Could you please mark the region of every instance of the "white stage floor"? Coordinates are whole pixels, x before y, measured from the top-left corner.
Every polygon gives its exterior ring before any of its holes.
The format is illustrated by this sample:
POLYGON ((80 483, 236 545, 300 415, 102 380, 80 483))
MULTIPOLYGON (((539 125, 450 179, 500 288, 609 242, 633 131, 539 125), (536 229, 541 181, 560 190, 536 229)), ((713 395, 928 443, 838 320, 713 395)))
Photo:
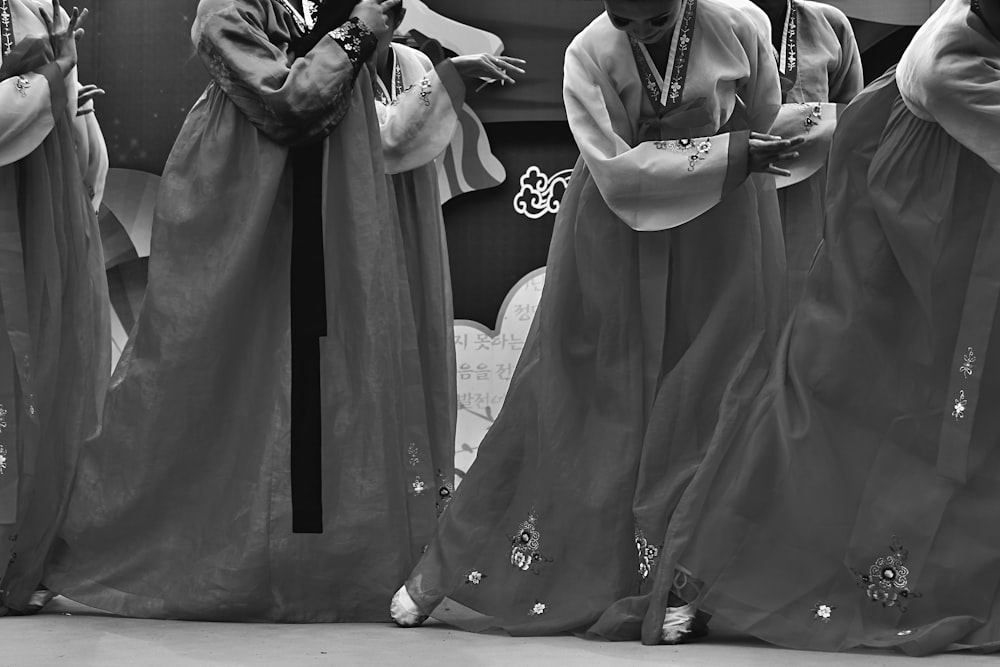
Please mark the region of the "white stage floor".
POLYGON ((273 625, 158 621, 117 618, 59 598, 39 616, 0 618, 0 664, 4 667, 47 667, 54 664, 76 667, 196 667, 332 665, 406 665, 442 667, 501 666, 507 667, 580 665, 593 666, 667 665, 674 667, 890 666, 914 664, 970 667, 1000 664, 998 657, 958 654, 915 659, 892 653, 868 652, 829 654, 784 650, 734 637, 720 637, 690 645, 645 647, 637 643, 612 643, 588 641, 569 636, 538 638, 522 638, 464 633, 439 625, 405 630, 386 624, 273 625))

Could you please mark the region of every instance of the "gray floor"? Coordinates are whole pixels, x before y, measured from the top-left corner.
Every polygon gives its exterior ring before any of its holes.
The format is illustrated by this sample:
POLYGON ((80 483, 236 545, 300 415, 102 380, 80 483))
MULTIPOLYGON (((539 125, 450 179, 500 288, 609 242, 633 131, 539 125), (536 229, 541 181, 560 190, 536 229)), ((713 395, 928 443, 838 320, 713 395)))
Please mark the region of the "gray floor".
POLYGON ((1000 665, 1000 657, 957 654, 916 659, 890 653, 823 654, 784 650, 730 637, 684 646, 644 647, 636 643, 609 643, 586 641, 572 637, 520 638, 459 632, 440 625, 404 630, 385 624, 270 625, 157 621, 118 618, 97 612, 59 598, 39 616, 0 619, 0 665, 13 667, 58 665, 114 667, 121 666, 186 667, 334 665, 406 665, 444 667, 493 666, 518 667, 540 665, 669 665, 673 667, 741 666, 782 667, 790 666, 895 665, 961 666, 1000 665))

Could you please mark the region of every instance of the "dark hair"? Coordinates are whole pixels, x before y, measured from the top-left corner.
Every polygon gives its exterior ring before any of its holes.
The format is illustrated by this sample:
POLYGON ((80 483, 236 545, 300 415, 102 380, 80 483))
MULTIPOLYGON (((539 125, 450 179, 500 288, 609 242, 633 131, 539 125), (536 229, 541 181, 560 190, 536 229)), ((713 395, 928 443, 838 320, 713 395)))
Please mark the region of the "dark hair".
POLYGON ((401 2, 390 10, 389 9, 388 17, 392 25, 401 23, 405 9, 404 11, 404 4, 401 0, 401 2))
POLYGON ((303 56, 316 46, 325 34, 337 28, 348 20, 354 7, 360 0, 324 0, 319 6, 316 22, 312 30, 294 43, 294 49, 297 56, 303 56))

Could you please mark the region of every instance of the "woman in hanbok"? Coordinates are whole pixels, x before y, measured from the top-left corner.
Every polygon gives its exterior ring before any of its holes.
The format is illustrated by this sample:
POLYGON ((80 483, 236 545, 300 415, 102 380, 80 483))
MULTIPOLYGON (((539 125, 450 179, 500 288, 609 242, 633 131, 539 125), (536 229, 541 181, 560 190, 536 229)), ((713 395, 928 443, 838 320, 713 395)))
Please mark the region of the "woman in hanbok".
POLYGON ((213 79, 190 113, 166 165, 157 202, 145 303, 111 384, 101 441, 85 450, 61 544, 53 558, 50 588, 89 605, 124 615, 165 618, 306 622, 384 620, 386 599, 414 564, 436 526, 436 492, 414 483, 414 474, 433 479, 419 380, 414 326, 401 236, 387 188, 370 63, 395 1, 327 2, 318 8, 282 0, 201 0, 191 35, 213 79), (298 444, 319 446, 320 507, 297 525, 294 472, 298 444), (311 444, 295 424, 312 406, 321 409, 321 431, 311 444), (297 375, 305 360, 322 383, 317 406, 308 405, 311 377, 297 375), (302 269, 314 281, 299 292, 302 269), (318 208, 318 222, 299 214, 318 208))
POLYGON ((795 306, 801 295, 804 281, 822 235, 825 210, 826 161, 839 113, 862 90, 864 83, 860 52, 849 21, 842 11, 828 4, 807 0, 754 0, 768 15, 772 29, 772 41, 776 49, 782 86, 783 104, 771 132, 783 136, 804 136, 805 142, 799 147, 800 157, 789 168, 792 176, 776 178, 785 239, 790 306, 795 306))
POLYGON ((78 122, 79 93, 76 44, 87 10, 66 15, 57 2, 34 0, 0 0, 0 282, 0 473, 0 543, 6 545, 0 557, 0 615, 36 611, 50 596, 42 587, 45 563, 65 512, 81 446, 98 435, 101 411, 110 371, 110 337, 106 279, 100 235, 94 209, 99 202, 88 191, 102 189, 103 144, 96 121, 78 122), (82 158, 76 146, 95 146, 82 158))
MULTIPOLYGON (((895 647, 914 655, 965 648, 1000 649, 1000 532, 995 529, 1000 498, 1000 412, 993 408, 1000 400, 1000 309, 1000 233, 1000 1, 947 0, 917 34, 896 69, 872 84, 844 112, 830 153, 827 230, 803 298, 785 333, 761 394, 753 401, 730 396, 723 424, 671 522, 643 637, 652 642, 671 591, 713 615, 713 623, 792 648, 842 650, 858 646, 895 647)), ((764 358, 748 368, 767 368, 764 358)))
MULTIPOLYGON (((436 64, 423 52, 392 41, 393 32, 386 32, 379 44, 375 59, 378 73, 375 92, 386 170, 390 177, 403 237, 410 294, 416 323, 422 384, 420 388, 425 402, 433 479, 413 478, 427 484, 438 497, 439 510, 446 506, 453 491, 457 397, 451 281, 436 159, 450 146, 458 126, 466 94, 464 79, 484 78, 515 83, 509 73, 524 74, 522 59, 484 54, 439 58, 436 64)), ((394 32, 404 20, 405 7, 400 3, 390 14, 390 26, 394 32)))
POLYGON ((607 0, 605 12, 577 36, 566 52, 564 94, 569 123, 582 154, 561 205, 549 254, 545 291, 502 411, 481 446, 477 460, 442 517, 436 538, 391 605, 394 617, 402 626, 419 623, 427 614, 474 629, 496 627, 518 634, 542 634, 570 630, 605 632, 642 587, 662 538, 661 530, 715 428, 720 397, 747 353, 758 345, 774 347, 784 311, 784 254, 772 176, 750 172, 781 172, 771 162, 793 158, 795 143, 760 134, 771 126, 781 102, 777 69, 768 35, 757 30, 763 13, 747 1, 736 8, 720 0, 607 0))

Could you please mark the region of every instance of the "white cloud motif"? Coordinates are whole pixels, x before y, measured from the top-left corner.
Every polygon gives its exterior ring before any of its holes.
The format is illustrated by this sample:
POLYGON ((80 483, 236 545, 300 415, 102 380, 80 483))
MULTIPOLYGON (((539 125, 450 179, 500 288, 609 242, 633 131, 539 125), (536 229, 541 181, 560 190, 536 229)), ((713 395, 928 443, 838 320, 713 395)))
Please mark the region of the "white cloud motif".
POLYGON ((545 174, 538 166, 530 166, 520 179, 520 190, 513 202, 515 212, 532 220, 537 220, 547 215, 558 213, 561 203, 561 198, 567 187, 573 170, 567 169, 558 172, 551 176, 545 174))

